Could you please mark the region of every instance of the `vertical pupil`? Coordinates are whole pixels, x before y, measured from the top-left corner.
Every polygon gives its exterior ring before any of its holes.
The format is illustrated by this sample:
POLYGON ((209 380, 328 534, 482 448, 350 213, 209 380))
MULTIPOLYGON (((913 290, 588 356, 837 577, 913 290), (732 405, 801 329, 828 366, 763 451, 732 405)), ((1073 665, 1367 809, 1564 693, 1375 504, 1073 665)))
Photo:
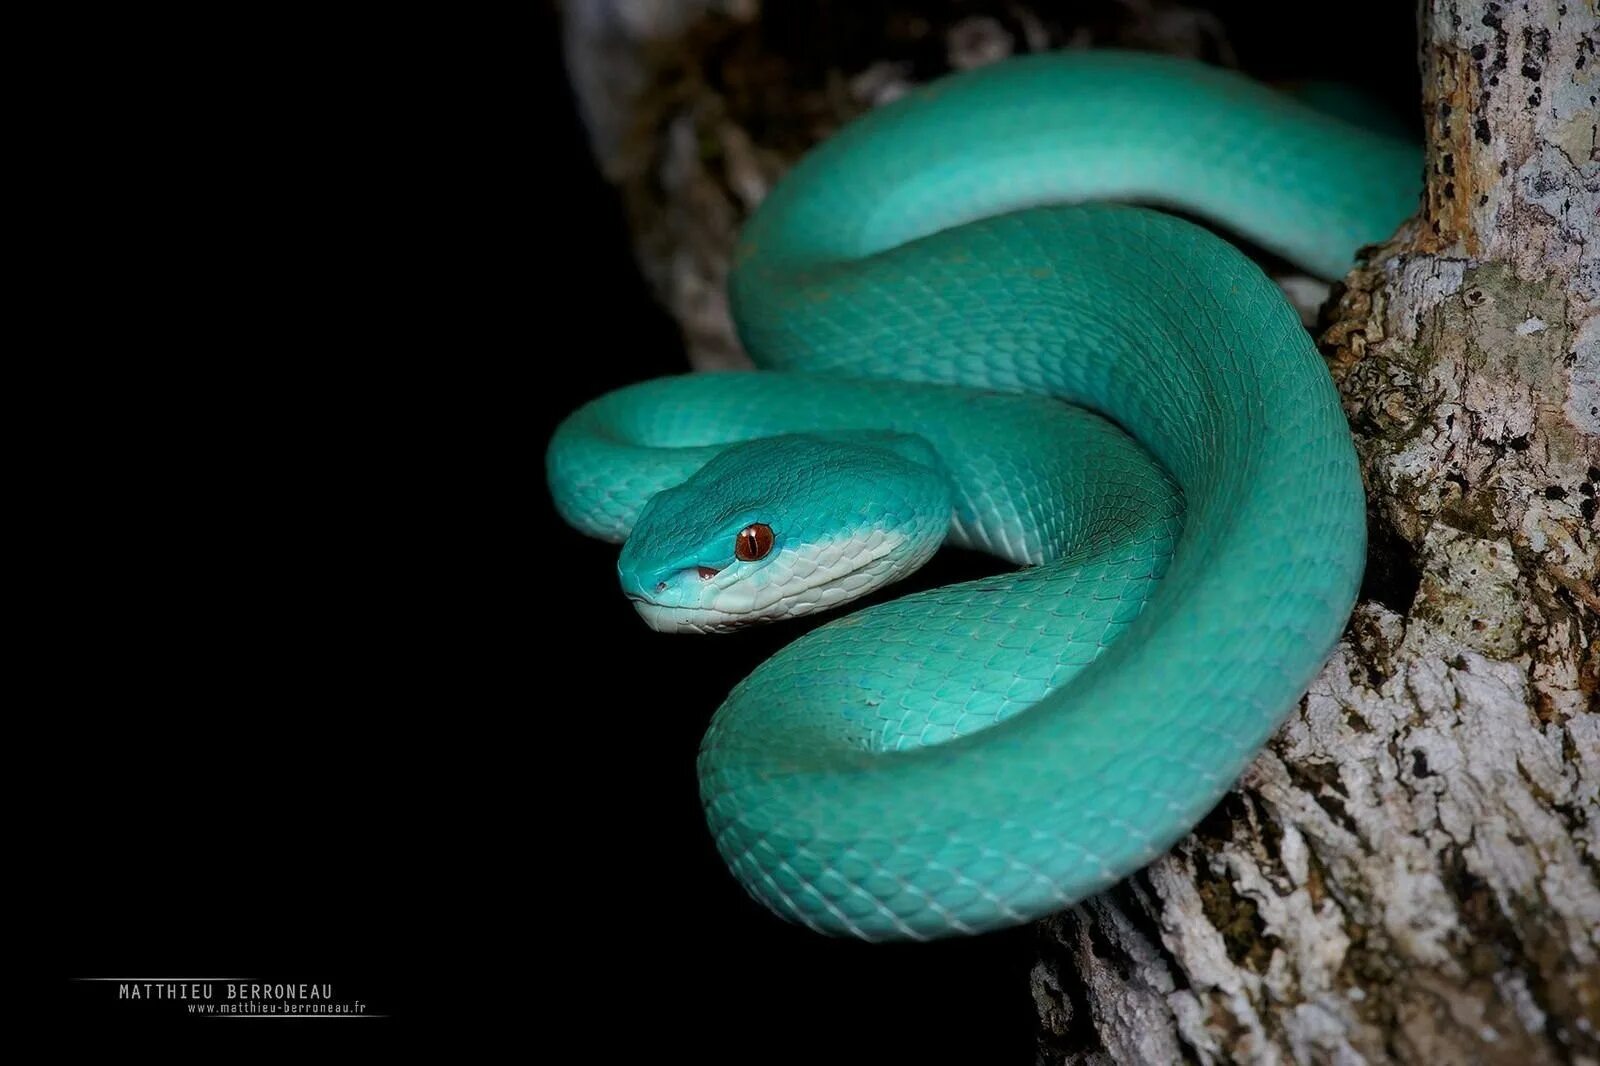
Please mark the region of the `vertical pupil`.
POLYGON ((736 538, 735 553, 737 557, 745 561, 753 561, 764 557, 772 546, 772 536, 770 528, 756 522, 740 531, 736 538))

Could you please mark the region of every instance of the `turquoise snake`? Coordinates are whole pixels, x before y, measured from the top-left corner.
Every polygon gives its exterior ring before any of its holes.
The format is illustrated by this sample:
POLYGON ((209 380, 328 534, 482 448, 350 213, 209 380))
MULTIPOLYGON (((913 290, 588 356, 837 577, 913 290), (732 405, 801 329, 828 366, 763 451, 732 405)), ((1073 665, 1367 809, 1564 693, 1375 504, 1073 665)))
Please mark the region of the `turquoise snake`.
POLYGON ((1417 151, 1226 72, 1163 57, 1103 52, 1031 56, 937 82, 854 123, 811 154, 775 189, 742 234, 730 288, 740 334, 762 372, 663 378, 595 399, 561 425, 546 458, 557 510, 580 530, 625 544, 618 567, 623 591, 655 629, 712 631, 834 607, 910 573, 945 540, 995 553, 1021 570, 897 599, 834 621, 785 648, 730 692, 701 745, 700 790, 716 846, 747 891, 778 914, 821 931, 883 940, 973 933, 1029 920, 1101 890, 1161 854, 1215 804, 1296 702, 1338 638, 1359 588, 1365 549, 1364 499, 1348 428, 1323 361, 1280 292, 1243 253, 1195 223, 1119 200, 1176 208, 1219 224, 1324 278, 1343 274, 1359 246, 1387 237, 1415 206, 1417 151))

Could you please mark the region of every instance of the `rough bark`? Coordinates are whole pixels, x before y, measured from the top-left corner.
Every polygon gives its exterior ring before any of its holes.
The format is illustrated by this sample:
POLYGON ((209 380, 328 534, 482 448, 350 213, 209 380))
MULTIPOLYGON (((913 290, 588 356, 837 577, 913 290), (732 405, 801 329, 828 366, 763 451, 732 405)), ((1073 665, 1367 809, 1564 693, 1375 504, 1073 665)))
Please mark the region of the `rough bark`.
MULTIPOLYGON (((1596 128, 1600 59, 1592 0, 1426 0, 1420 25, 1427 182, 1418 219, 1366 257, 1323 309, 1320 338, 1351 419, 1370 499, 1369 579, 1343 642, 1297 711, 1217 811, 1171 853, 1122 886, 1042 924, 1032 990, 1039 1009, 1041 1062, 1600 1062, 1600 593, 1596 587, 1600 469, 1600 167, 1596 128)), ((847 17, 822 4, 804 54, 782 50, 805 29, 763 34, 758 3, 579 4, 569 13, 569 56, 605 171, 627 191, 645 271, 681 322, 697 366, 740 363, 721 295, 727 251, 738 223, 793 158, 854 114, 938 73, 1028 49, 1118 42, 1232 62, 1223 28, 1207 16, 1155 1, 1109 5, 1092 25, 1073 25, 1015 4, 945 6, 858 4, 847 17)))

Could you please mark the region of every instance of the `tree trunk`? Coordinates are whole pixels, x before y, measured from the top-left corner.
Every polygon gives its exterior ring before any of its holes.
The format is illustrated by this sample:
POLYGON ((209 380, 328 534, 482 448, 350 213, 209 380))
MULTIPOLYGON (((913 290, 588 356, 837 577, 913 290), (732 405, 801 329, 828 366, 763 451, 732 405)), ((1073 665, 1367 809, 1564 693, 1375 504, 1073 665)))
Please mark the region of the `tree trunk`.
MULTIPOLYGON (((1427 184, 1420 215, 1348 277, 1323 310, 1321 340, 1351 420, 1370 500, 1370 558, 1363 598, 1328 668, 1236 789, 1189 838, 1129 882, 1041 924, 1034 982, 1041 1062, 1600 1062, 1600 594, 1597 590, 1596 496, 1600 486, 1600 173, 1595 120, 1600 71, 1593 0, 1426 0, 1420 27, 1427 184)), ((604 170, 626 190, 645 272, 682 324, 696 366, 741 363, 722 299, 727 253, 738 224, 792 159, 852 115, 941 70, 1065 44, 1125 44, 1232 62, 1228 40, 1215 19, 1168 3, 1129 2, 1091 27, 1040 17, 1021 5, 996 5, 998 16, 880 18, 866 35, 834 11, 837 54, 784 55, 765 50, 757 2, 660 1, 653 4, 577 4, 568 9, 568 57, 604 170)))

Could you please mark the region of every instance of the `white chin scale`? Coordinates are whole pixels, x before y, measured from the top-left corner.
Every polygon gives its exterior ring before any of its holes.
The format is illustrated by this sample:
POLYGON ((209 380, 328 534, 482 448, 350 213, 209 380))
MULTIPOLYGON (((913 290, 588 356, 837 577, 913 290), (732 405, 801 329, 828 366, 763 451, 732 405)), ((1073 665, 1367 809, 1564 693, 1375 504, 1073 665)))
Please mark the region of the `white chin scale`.
POLYGON ((752 624, 801 616, 842 605, 902 577, 920 567, 937 548, 936 542, 909 554, 901 550, 907 538, 899 532, 871 528, 845 538, 782 548, 777 556, 744 579, 745 566, 739 563, 705 581, 700 603, 690 606, 634 600, 638 613, 653 630, 671 633, 704 633, 725 632, 752 624))

